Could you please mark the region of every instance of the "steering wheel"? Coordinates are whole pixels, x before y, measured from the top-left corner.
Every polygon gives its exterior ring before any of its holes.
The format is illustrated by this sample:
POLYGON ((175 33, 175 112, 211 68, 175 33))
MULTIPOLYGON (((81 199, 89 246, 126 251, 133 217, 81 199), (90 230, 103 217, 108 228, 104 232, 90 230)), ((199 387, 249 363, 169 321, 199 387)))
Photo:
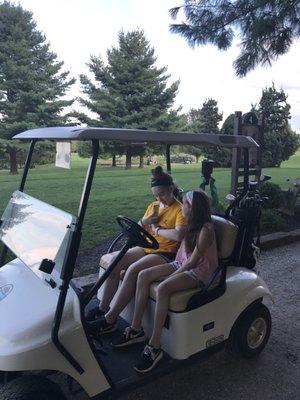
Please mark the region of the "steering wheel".
POLYGON ((154 249, 158 249, 159 245, 156 239, 148 232, 138 224, 130 219, 121 215, 116 218, 118 223, 122 229, 122 233, 130 239, 131 239, 133 243, 140 247, 154 249))

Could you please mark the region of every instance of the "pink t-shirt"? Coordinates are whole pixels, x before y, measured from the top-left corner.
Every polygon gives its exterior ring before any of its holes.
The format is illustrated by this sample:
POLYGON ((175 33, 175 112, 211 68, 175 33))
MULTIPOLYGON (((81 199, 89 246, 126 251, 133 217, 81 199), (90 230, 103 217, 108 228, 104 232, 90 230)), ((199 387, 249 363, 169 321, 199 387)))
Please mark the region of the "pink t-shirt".
MULTIPOLYGON (((206 223, 205 225, 213 234, 213 240, 211 244, 205 251, 202 257, 200 258, 198 263, 192 270, 199 280, 206 284, 207 284, 212 276, 218 265, 218 256, 216 238, 214 228, 212 223, 206 223)), ((186 263, 189 259, 192 253, 188 253, 185 244, 185 240, 183 240, 179 248, 176 256, 175 261, 177 261, 182 265, 186 263)), ((217 283, 218 279, 214 282, 217 283)))

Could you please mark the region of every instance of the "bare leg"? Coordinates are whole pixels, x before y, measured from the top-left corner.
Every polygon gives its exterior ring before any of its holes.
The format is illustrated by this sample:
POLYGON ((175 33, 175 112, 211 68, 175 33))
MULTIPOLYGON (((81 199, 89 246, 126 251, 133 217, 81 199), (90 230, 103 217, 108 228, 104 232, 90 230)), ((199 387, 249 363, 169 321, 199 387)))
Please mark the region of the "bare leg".
POLYGON ((167 315, 170 297, 172 293, 183 290, 194 288, 198 285, 197 281, 188 275, 184 273, 179 273, 169 277, 161 283, 159 285, 157 291, 156 307, 155 310, 154 327, 152 335, 150 339, 149 344, 156 348, 160 348, 160 340, 162 331, 165 321, 167 315))
POLYGON ((116 300, 113 306, 105 316, 107 323, 113 323, 135 294, 136 285, 137 277, 140 271, 147 268, 157 265, 161 264, 162 260, 163 260, 161 256, 153 254, 148 254, 141 259, 137 261, 130 266, 126 272, 125 277, 120 288, 118 294, 117 292, 116 300))
POLYGON ((170 264, 163 264, 153 267, 149 268, 140 272, 138 276, 136 292, 134 313, 132 323, 132 327, 136 330, 140 330, 143 316, 146 306, 147 306, 150 286, 154 282, 160 280, 171 274, 174 270, 170 264))
POLYGON ((111 302, 118 288, 119 284, 120 271, 123 269, 126 269, 133 263, 145 256, 144 250, 140 247, 135 247, 127 251, 127 252, 104 283, 103 288, 101 299, 99 306, 100 309, 106 312, 108 311, 111 302))

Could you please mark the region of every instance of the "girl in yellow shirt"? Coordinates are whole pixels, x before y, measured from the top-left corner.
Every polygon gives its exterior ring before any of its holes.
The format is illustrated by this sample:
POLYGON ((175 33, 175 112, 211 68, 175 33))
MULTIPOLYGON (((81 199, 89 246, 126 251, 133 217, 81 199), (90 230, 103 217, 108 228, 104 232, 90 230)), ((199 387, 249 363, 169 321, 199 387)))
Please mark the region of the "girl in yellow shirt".
POLYGON ((99 333, 107 333, 116 330, 116 319, 129 302, 135 293, 137 277, 139 272, 147 268, 174 260, 181 241, 185 233, 185 221, 182 212, 182 204, 174 197, 174 183, 172 177, 166 173, 159 166, 152 170, 151 191, 157 200, 149 205, 139 224, 149 231, 155 237, 159 244, 158 250, 135 247, 128 251, 104 283, 103 295, 99 305, 99 309, 93 310, 87 315, 87 319, 96 319, 100 317, 102 318, 95 324, 99 333), (120 275, 121 270, 126 270, 125 276, 112 308, 108 308, 118 288, 120 275))

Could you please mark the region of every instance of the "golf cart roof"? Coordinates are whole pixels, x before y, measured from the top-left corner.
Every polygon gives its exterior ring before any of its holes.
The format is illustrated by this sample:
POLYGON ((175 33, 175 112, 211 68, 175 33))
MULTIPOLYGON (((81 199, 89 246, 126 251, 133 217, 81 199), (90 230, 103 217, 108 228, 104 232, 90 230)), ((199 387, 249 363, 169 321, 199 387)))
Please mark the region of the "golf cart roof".
POLYGON ((143 144, 147 143, 176 145, 183 144, 197 145, 216 146, 232 148, 255 148, 260 146, 250 137, 243 136, 210 134, 200 133, 181 133, 162 131, 156 131, 133 129, 105 128, 93 127, 86 127, 74 126, 72 127, 51 127, 28 130, 13 137, 13 139, 24 140, 64 140, 104 140, 127 142, 134 144, 143 144))

